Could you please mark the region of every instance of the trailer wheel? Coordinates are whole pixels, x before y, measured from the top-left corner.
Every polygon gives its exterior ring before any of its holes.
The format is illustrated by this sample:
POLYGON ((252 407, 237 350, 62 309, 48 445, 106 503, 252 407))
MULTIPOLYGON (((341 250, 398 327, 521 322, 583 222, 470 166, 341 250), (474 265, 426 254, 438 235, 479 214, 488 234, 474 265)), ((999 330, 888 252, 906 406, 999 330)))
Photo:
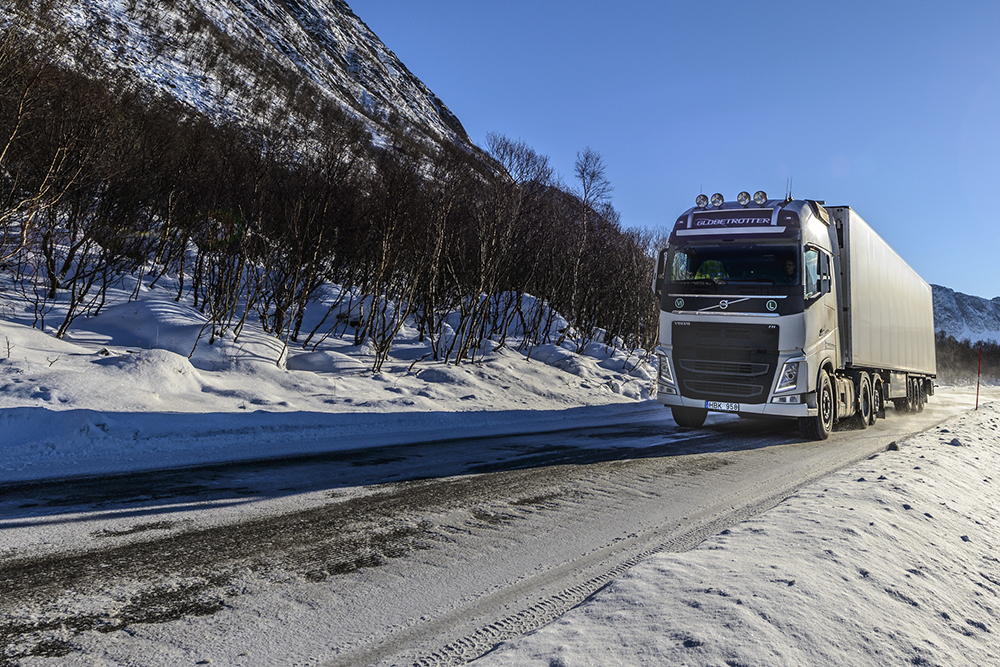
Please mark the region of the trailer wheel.
POLYGON ((689 428, 698 428, 703 425, 707 417, 707 409, 680 407, 671 407, 672 416, 675 422, 679 426, 689 428))
POLYGON ((877 418, 885 419, 885 402, 882 394, 883 388, 882 382, 876 374, 873 381, 872 394, 872 407, 871 424, 874 424, 877 418))
POLYGON ((857 379, 857 386, 856 391, 857 395, 856 416, 855 423, 861 429, 866 429, 873 421, 873 402, 871 382, 868 373, 861 373, 857 379))
POLYGON ((826 440, 832 431, 835 413, 835 398, 830 377, 825 371, 821 371, 817 385, 817 416, 800 418, 799 423, 801 432, 805 437, 815 440, 826 440))
POLYGON ((916 386, 914 412, 922 412, 927 401, 927 396, 923 381, 916 381, 916 386))

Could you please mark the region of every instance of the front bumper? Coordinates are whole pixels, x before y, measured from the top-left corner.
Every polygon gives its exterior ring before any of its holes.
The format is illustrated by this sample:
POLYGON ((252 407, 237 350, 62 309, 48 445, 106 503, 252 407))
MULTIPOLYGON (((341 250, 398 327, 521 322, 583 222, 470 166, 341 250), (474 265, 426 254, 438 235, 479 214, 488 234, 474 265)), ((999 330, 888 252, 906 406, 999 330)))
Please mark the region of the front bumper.
POLYGON ((808 365, 800 353, 792 352, 778 355, 777 368, 783 368, 785 362, 800 362, 797 388, 791 388, 777 393, 774 386, 770 386, 766 393, 766 399, 758 402, 743 402, 733 398, 715 398, 702 395, 695 398, 681 395, 681 383, 675 372, 669 348, 659 347, 655 350, 659 361, 659 371, 657 379, 657 400, 662 404, 669 407, 683 407, 701 409, 710 409, 707 404, 711 401, 737 405, 738 410, 714 410, 721 412, 738 413, 793 418, 817 416, 815 393, 802 393, 806 388, 806 379, 808 375, 808 365))
MULTIPOLYGON (((791 418, 814 417, 818 414, 816 407, 809 407, 810 402, 814 404, 814 401, 808 401, 809 396, 803 396, 799 404, 778 403, 740 404, 739 413, 791 418)), ((666 407, 706 408, 706 400, 688 398, 675 394, 664 392, 661 387, 657 394, 657 400, 666 407)))

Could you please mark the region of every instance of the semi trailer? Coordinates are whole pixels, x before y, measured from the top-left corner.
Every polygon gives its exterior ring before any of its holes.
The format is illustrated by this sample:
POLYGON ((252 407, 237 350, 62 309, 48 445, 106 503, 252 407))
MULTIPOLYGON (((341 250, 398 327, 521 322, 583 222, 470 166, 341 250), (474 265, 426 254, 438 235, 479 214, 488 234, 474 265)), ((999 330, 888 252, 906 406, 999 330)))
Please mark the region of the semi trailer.
POLYGON ((828 206, 820 200, 770 199, 760 190, 753 196, 741 191, 736 201, 726 201, 721 194, 697 196, 696 205, 679 216, 671 229, 666 247, 659 253, 653 287, 660 303, 657 400, 671 409, 674 420, 682 427, 701 427, 710 411, 797 419, 805 437, 826 440, 838 421, 849 420, 863 429, 885 415, 887 402, 898 412, 921 411, 933 392, 936 373, 932 288, 849 206, 828 206))

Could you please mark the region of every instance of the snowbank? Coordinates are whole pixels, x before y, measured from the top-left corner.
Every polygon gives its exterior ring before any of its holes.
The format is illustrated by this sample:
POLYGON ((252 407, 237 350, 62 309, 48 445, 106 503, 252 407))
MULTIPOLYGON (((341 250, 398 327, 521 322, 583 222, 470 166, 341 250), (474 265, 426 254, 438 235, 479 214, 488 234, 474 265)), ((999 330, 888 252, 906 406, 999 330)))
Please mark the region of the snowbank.
POLYGON ((1000 405, 994 403, 952 419, 901 444, 899 451, 889 451, 812 485, 770 511, 710 539, 691 552, 659 555, 637 566, 566 616, 530 635, 501 646, 473 664, 487 666, 706 665, 832 666, 849 665, 1000 665, 1000 652, 993 634, 1000 630, 1000 480, 1000 405))
POLYGON ((0 323, 0 482, 139 470, 332 451, 428 440, 546 430, 601 423, 612 409, 663 410, 648 398, 655 369, 623 351, 592 344, 579 355, 566 346, 544 345, 525 352, 489 344, 475 362, 452 365, 431 361, 430 346, 411 327, 404 327, 381 374, 371 374, 372 352, 365 346, 353 346, 353 336, 325 338, 317 347, 288 346, 249 324, 237 341, 229 333, 209 346, 201 313, 173 299, 173 288, 140 289, 140 300, 127 302, 127 288, 97 318, 79 319, 63 341, 29 326, 31 314, 23 308, 0 323))

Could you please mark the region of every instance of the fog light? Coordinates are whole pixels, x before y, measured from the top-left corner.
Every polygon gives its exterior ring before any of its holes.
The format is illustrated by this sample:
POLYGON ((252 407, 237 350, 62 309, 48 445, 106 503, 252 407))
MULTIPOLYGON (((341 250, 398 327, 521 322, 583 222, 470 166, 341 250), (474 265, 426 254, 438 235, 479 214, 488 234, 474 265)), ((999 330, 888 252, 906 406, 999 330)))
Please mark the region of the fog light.
POLYGON ((763 191, 756 191, 753 197, 754 202, 759 205, 764 205, 767 200, 767 194, 763 191))
POLYGON ((712 206, 718 208, 722 206, 725 200, 721 193, 716 193, 711 196, 711 202, 712 206))
POLYGON ((709 200, 707 196, 703 194, 699 194, 696 198, 696 207, 703 209, 707 207, 709 203, 709 200))
POLYGON ((740 205, 745 207, 750 203, 751 199, 750 195, 747 191, 742 191, 737 195, 737 200, 740 205))

